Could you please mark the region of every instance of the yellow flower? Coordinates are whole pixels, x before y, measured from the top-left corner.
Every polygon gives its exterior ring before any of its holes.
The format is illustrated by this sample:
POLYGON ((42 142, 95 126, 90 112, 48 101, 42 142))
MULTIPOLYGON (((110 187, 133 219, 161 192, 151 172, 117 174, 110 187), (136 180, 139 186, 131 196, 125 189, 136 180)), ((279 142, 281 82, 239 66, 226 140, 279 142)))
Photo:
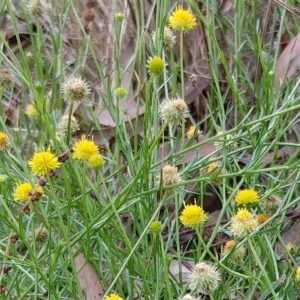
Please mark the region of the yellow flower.
POLYGON ((121 13, 117 13, 115 16, 116 20, 120 22, 123 21, 124 17, 125 19, 125 14, 121 13))
POLYGON ((196 126, 192 125, 188 128, 188 129, 186 133, 187 138, 190 139, 195 135, 199 138, 201 136, 202 132, 196 129, 196 126))
POLYGON ((246 249, 245 249, 244 245, 240 246, 240 247, 235 249, 236 242, 233 240, 228 240, 225 245, 222 251, 222 257, 227 255, 229 253, 234 249, 235 250, 234 251, 231 255, 229 259, 232 262, 236 262, 234 261, 240 260, 244 258, 246 253, 246 249))
POLYGON ((258 213, 257 218, 259 224, 263 224, 264 222, 268 220, 268 218, 269 218, 267 214, 259 214, 258 213))
POLYGON ((188 130, 186 134, 187 138, 190 139, 192 138, 195 133, 196 127, 192 125, 191 125, 188 130))
POLYGON ((178 5, 175 10, 169 18, 168 23, 169 27, 170 27, 175 30, 182 31, 187 31, 193 29, 196 25, 196 19, 194 15, 188 10, 184 10, 182 5, 178 5))
POLYGON ((35 105, 32 103, 31 103, 27 105, 24 111, 27 116, 33 118, 37 118, 39 114, 37 110, 35 105))
POLYGON ((91 167, 95 169, 99 169, 103 166, 104 162, 103 156, 97 153, 97 154, 92 155, 89 159, 88 162, 91 167))
MULTIPOLYGON (((15 189, 14 194, 14 200, 17 201, 26 201, 30 200, 32 194, 34 190, 34 187, 29 183, 18 183, 15 189)), ((43 194, 43 190, 42 187, 38 186, 35 191, 41 194, 43 194)))
POLYGON ((109 294, 111 295, 105 297, 105 300, 123 300, 123 298, 122 298, 117 295, 112 293, 113 294, 109 294))
POLYGON ((88 162, 93 155, 99 154, 99 150, 97 145, 95 144, 93 140, 87 140, 86 136, 84 135, 83 135, 80 140, 76 142, 73 148, 73 158, 84 161, 84 162, 88 162))
POLYGON ((186 205, 184 202, 184 208, 179 218, 182 224, 187 227, 194 228, 195 228, 202 223, 206 222, 207 220, 207 216, 204 211, 201 207, 195 204, 186 205))
POLYGON ((5 132, 0 132, 0 150, 2 151, 8 149, 10 146, 10 142, 8 137, 7 134, 3 133, 5 132))
POLYGON ((228 251, 230 251, 234 248, 235 244, 236 244, 234 240, 228 240, 225 245, 224 248, 225 249, 228 251))
POLYGON ((116 97, 120 99, 126 96, 127 94, 127 90, 122 87, 119 87, 114 90, 114 95, 115 93, 116 97))
POLYGON ((229 228, 232 233, 234 236, 242 238, 246 236, 258 227, 258 222, 256 217, 246 209, 239 209, 236 215, 231 218, 231 224, 229 228))
POLYGON ((161 222, 159 221, 153 221, 150 225, 149 227, 149 231, 155 233, 159 233, 161 230, 161 222))
POLYGON ((243 205, 253 203, 258 203, 259 201, 259 196, 257 192, 252 189, 244 189, 246 190, 242 190, 238 191, 238 192, 235 197, 235 201, 237 205, 243 205))
POLYGON ((35 152, 32 158, 29 162, 28 164, 32 171, 34 173, 38 175, 44 175, 48 173, 49 171, 57 169, 60 165, 61 164, 56 156, 50 152, 50 148, 46 149, 48 150, 43 149, 43 151, 39 152, 35 151, 35 152))
POLYGON ((296 277, 299 282, 300 280, 300 266, 299 266, 296 271, 296 277))
POLYGON ((214 176, 217 175, 217 172, 219 168, 219 164, 215 162, 210 163, 207 167, 207 172, 210 176, 214 176))
POLYGON ((216 186, 219 185, 222 181, 222 179, 218 176, 224 174, 227 172, 223 169, 222 168, 220 162, 212 162, 206 166, 206 171, 205 169, 207 176, 211 177, 210 178, 210 182, 214 185, 216 186))
POLYGON ((245 222, 252 218, 253 218, 253 214, 248 211, 247 209, 239 209, 236 215, 236 219, 240 222, 245 222))
POLYGON ((165 65, 164 61, 159 57, 155 56, 147 61, 148 64, 147 67, 149 69, 149 73, 155 75, 159 75, 163 72, 165 65))

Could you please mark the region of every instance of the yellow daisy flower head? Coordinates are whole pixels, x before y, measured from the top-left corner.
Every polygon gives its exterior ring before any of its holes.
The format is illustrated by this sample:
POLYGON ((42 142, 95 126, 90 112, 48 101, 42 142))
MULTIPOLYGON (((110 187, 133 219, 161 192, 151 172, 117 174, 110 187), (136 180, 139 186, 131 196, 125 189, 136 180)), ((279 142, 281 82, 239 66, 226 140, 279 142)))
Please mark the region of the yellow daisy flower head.
POLYGON ((162 186, 169 186, 178 183, 182 181, 182 179, 179 173, 178 172, 177 168, 169 165, 165 165, 167 166, 164 166, 160 174, 159 172, 156 177, 157 181, 157 185, 161 185, 159 184, 162 183, 162 186))
POLYGON ((50 171, 57 169, 61 164, 58 160, 58 158, 53 154, 51 153, 50 148, 50 147, 39 152, 35 150, 35 152, 32 158, 29 162, 28 164, 34 174, 42 176, 46 174, 50 171))
POLYGON ((229 252, 235 247, 236 243, 234 240, 228 240, 225 245, 224 248, 225 249, 229 252))
POLYGON ((219 286, 221 278, 219 271, 217 270, 215 266, 204 262, 200 262, 198 263, 197 263, 189 276, 189 288, 194 291, 204 294, 213 293, 219 286))
POLYGON ((150 74, 153 75, 160 75, 163 71, 165 67, 165 64, 161 57, 155 56, 154 57, 149 59, 147 62, 148 63, 147 66, 148 69, 150 74))
POLYGON ((192 228, 196 228, 198 226, 202 223, 206 222, 208 218, 206 214, 203 209, 199 206, 195 204, 191 204, 187 205, 184 202, 184 208, 179 218, 182 224, 186 227, 192 228))
POLYGON ((149 231, 155 233, 160 233, 161 229, 162 225, 161 227, 161 222, 159 221, 154 221, 150 224, 149 229, 149 231))
POLYGON ((246 222, 252 218, 253 218, 253 214, 246 209, 242 208, 241 210, 240 208, 235 216, 237 221, 242 222, 246 222))
POLYGON ((159 112, 161 120, 165 123, 169 123, 176 126, 176 125, 180 125, 181 123, 185 122, 185 120, 188 116, 189 111, 188 107, 186 103, 183 99, 166 99, 161 103, 160 108, 160 112, 159 112))
MULTIPOLYGON (((211 161, 203 170, 204 174, 208 176, 211 184, 217 186, 222 182, 222 178, 220 178, 220 175, 226 174, 226 170, 222 167, 221 162, 217 161, 211 161)), ((211 158, 214 159, 216 158, 211 158)))
POLYGON ((88 162, 93 155, 99 154, 99 150, 97 145, 95 144, 93 140, 88 140, 85 135, 82 135, 81 140, 77 141, 74 145, 73 150, 73 158, 86 162, 88 162))
POLYGON ((235 201, 237 205, 241 205, 257 203, 260 201, 258 193, 252 189, 247 189, 238 191, 235 197, 235 201))
POLYGON ((120 99, 125 97, 127 95, 127 91, 126 89, 122 87, 119 87, 114 90, 114 95, 115 93, 116 97, 120 99))
POLYGON ((116 294, 112 293, 110 295, 105 297, 105 300, 122 300, 124 299, 120 297, 116 294))
POLYGON ((197 130, 196 126, 192 125, 187 129, 186 135, 187 139, 190 139, 195 136, 196 138, 200 138, 200 137, 202 133, 202 131, 198 130, 197 130))
POLYGON ((34 103, 31 103, 27 104, 24 110, 25 115, 29 116, 28 117, 36 119, 39 115, 39 114, 34 103))
POLYGON ((241 260, 245 257, 246 251, 245 246, 243 245, 238 248, 235 248, 236 244, 237 243, 233 240, 228 240, 222 250, 222 252, 221 254, 223 258, 225 256, 233 250, 234 251, 231 255, 229 259, 229 261, 234 262, 240 260, 241 260))
POLYGON ((88 162, 91 167, 97 170, 100 169, 103 165, 104 164, 104 160, 102 155, 97 153, 97 154, 92 155, 89 159, 88 162))
POLYGON ((188 128, 188 129, 186 133, 187 138, 190 139, 194 136, 196 129, 196 127, 192 125, 188 128))
POLYGON ((209 174, 209 176, 213 176, 212 177, 217 175, 219 171, 220 166, 219 165, 217 162, 214 162, 210 163, 207 167, 207 174, 209 174))
POLYGON ((242 238, 246 236, 256 229, 259 225, 257 218, 250 212, 246 209, 239 209, 235 216, 234 215, 231 219, 231 224, 229 228, 233 235, 239 238, 242 238))
POLYGON ((62 90, 63 97, 66 102, 71 102, 75 101, 79 102, 86 101, 91 91, 89 84, 83 79, 80 77, 68 77, 62 85, 61 92, 62 90))
POLYGON ((188 10, 183 9, 183 5, 178 5, 169 18, 168 23, 169 27, 175 30, 182 31, 182 32, 187 31, 193 29, 196 25, 196 17, 188 10))
POLYGON ((123 13, 117 13, 115 16, 116 20, 120 22, 124 20, 125 16, 125 14, 123 13))
MULTIPOLYGON (((29 183, 18 183, 16 186, 14 193, 14 200, 17 201, 27 201, 31 199, 32 194, 34 190, 34 187, 29 183)), ((40 193, 41 195, 43 194, 43 190, 42 187, 38 186, 35 191, 36 192, 40 193)))
POLYGON ((268 216, 267 214, 258 214, 257 217, 258 223, 261 224, 262 224, 267 221, 269 217, 268 216))
POLYGON ((8 137, 6 133, 2 132, 0 132, 0 150, 2 151, 8 149, 10 146, 10 142, 8 137))
POLYGON ((299 266, 296 271, 296 277, 299 282, 300 280, 300 266, 299 266))

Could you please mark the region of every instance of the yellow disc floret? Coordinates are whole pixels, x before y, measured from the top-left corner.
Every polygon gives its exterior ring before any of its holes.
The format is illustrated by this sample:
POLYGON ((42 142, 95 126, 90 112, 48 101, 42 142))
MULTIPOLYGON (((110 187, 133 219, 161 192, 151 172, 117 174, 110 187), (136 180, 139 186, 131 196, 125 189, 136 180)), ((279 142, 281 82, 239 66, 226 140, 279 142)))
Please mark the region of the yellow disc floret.
POLYGON ((179 218, 182 224, 187 227, 194 228, 203 223, 207 221, 207 216, 204 211, 201 207, 195 204, 186 205, 184 204, 185 207, 184 208, 179 218))
POLYGON ((35 152, 32 158, 29 162, 28 164, 32 171, 34 173, 38 175, 44 175, 50 171, 53 170, 57 169, 60 165, 61 164, 58 160, 58 159, 55 155, 51 153, 50 148, 47 149, 40 152, 36 151, 35 152))
POLYGON ((252 189, 244 189, 246 190, 242 190, 238 191, 238 192, 235 197, 235 201, 237 205, 241 205, 257 203, 259 202, 259 196, 257 192, 252 189))
POLYGON ((88 140, 84 134, 81 139, 82 140, 77 141, 74 146, 73 149, 73 158, 83 161, 88 162, 91 158, 93 156, 100 153, 97 145, 95 144, 93 140, 88 140))
POLYGON ((182 31, 187 31, 193 29, 196 25, 196 19, 194 15, 188 10, 183 9, 183 5, 178 5, 175 10, 169 18, 168 23, 169 27, 170 27, 175 30, 182 31))

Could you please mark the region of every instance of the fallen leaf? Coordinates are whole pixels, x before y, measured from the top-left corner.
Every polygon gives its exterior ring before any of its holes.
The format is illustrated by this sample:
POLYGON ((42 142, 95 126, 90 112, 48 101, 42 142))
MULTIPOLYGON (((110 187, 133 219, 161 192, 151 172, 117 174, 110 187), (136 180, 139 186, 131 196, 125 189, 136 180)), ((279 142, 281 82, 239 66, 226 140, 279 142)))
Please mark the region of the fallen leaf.
POLYGON ((170 264, 169 271, 173 278, 175 278, 178 282, 179 280, 179 275, 181 270, 182 275, 182 279, 183 283, 187 283, 188 282, 188 278, 191 273, 191 271, 195 265, 194 263, 190 261, 186 261, 184 262, 182 261, 181 267, 180 269, 179 261, 174 259, 175 260, 172 260, 170 264))
POLYGON ((85 257, 83 253, 80 253, 76 256, 75 261, 76 270, 78 273, 78 278, 80 285, 81 289, 84 291, 85 295, 85 300, 102 300, 102 297, 104 294, 103 288, 99 280, 98 276, 92 266, 92 265, 87 262, 85 257))
POLYGON ((276 66, 275 85, 275 86, 277 90, 281 86, 284 81, 289 80, 296 74, 300 66, 300 35, 299 33, 296 37, 291 40, 289 44, 284 50, 281 54, 277 62, 276 66))

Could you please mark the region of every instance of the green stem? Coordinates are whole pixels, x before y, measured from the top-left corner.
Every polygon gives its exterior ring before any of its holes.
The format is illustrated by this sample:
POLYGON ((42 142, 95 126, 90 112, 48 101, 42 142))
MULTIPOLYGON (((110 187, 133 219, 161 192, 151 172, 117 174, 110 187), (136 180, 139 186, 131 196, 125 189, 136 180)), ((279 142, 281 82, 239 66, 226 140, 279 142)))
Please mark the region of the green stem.
POLYGON ((183 47, 183 31, 181 31, 180 34, 180 68, 181 86, 181 98, 184 99, 185 99, 185 88, 184 73, 184 69, 183 56, 184 52, 183 47))
POLYGON ((113 287, 119 279, 122 274, 123 273, 131 258, 145 237, 149 227, 152 222, 154 221, 163 205, 165 204, 163 200, 162 200, 153 214, 152 218, 149 220, 148 225, 144 230, 137 241, 135 243, 131 250, 131 251, 124 261, 122 266, 121 266, 119 271, 116 275, 110 286, 103 297, 104 298, 110 293, 113 287))
POLYGON ((261 262, 261 258, 257 256, 257 251, 256 251, 251 238, 249 238, 247 239, 249 247, 254 258, 254 260, 257 264, 259 266, 260 270, 264 276, 265 286, 266 284, 265 288, 269 288, 273 296, 273 299, 278 299, 274 290, 271 282, 269 276, 265 270, 265 266, 263 266, 261 262))

